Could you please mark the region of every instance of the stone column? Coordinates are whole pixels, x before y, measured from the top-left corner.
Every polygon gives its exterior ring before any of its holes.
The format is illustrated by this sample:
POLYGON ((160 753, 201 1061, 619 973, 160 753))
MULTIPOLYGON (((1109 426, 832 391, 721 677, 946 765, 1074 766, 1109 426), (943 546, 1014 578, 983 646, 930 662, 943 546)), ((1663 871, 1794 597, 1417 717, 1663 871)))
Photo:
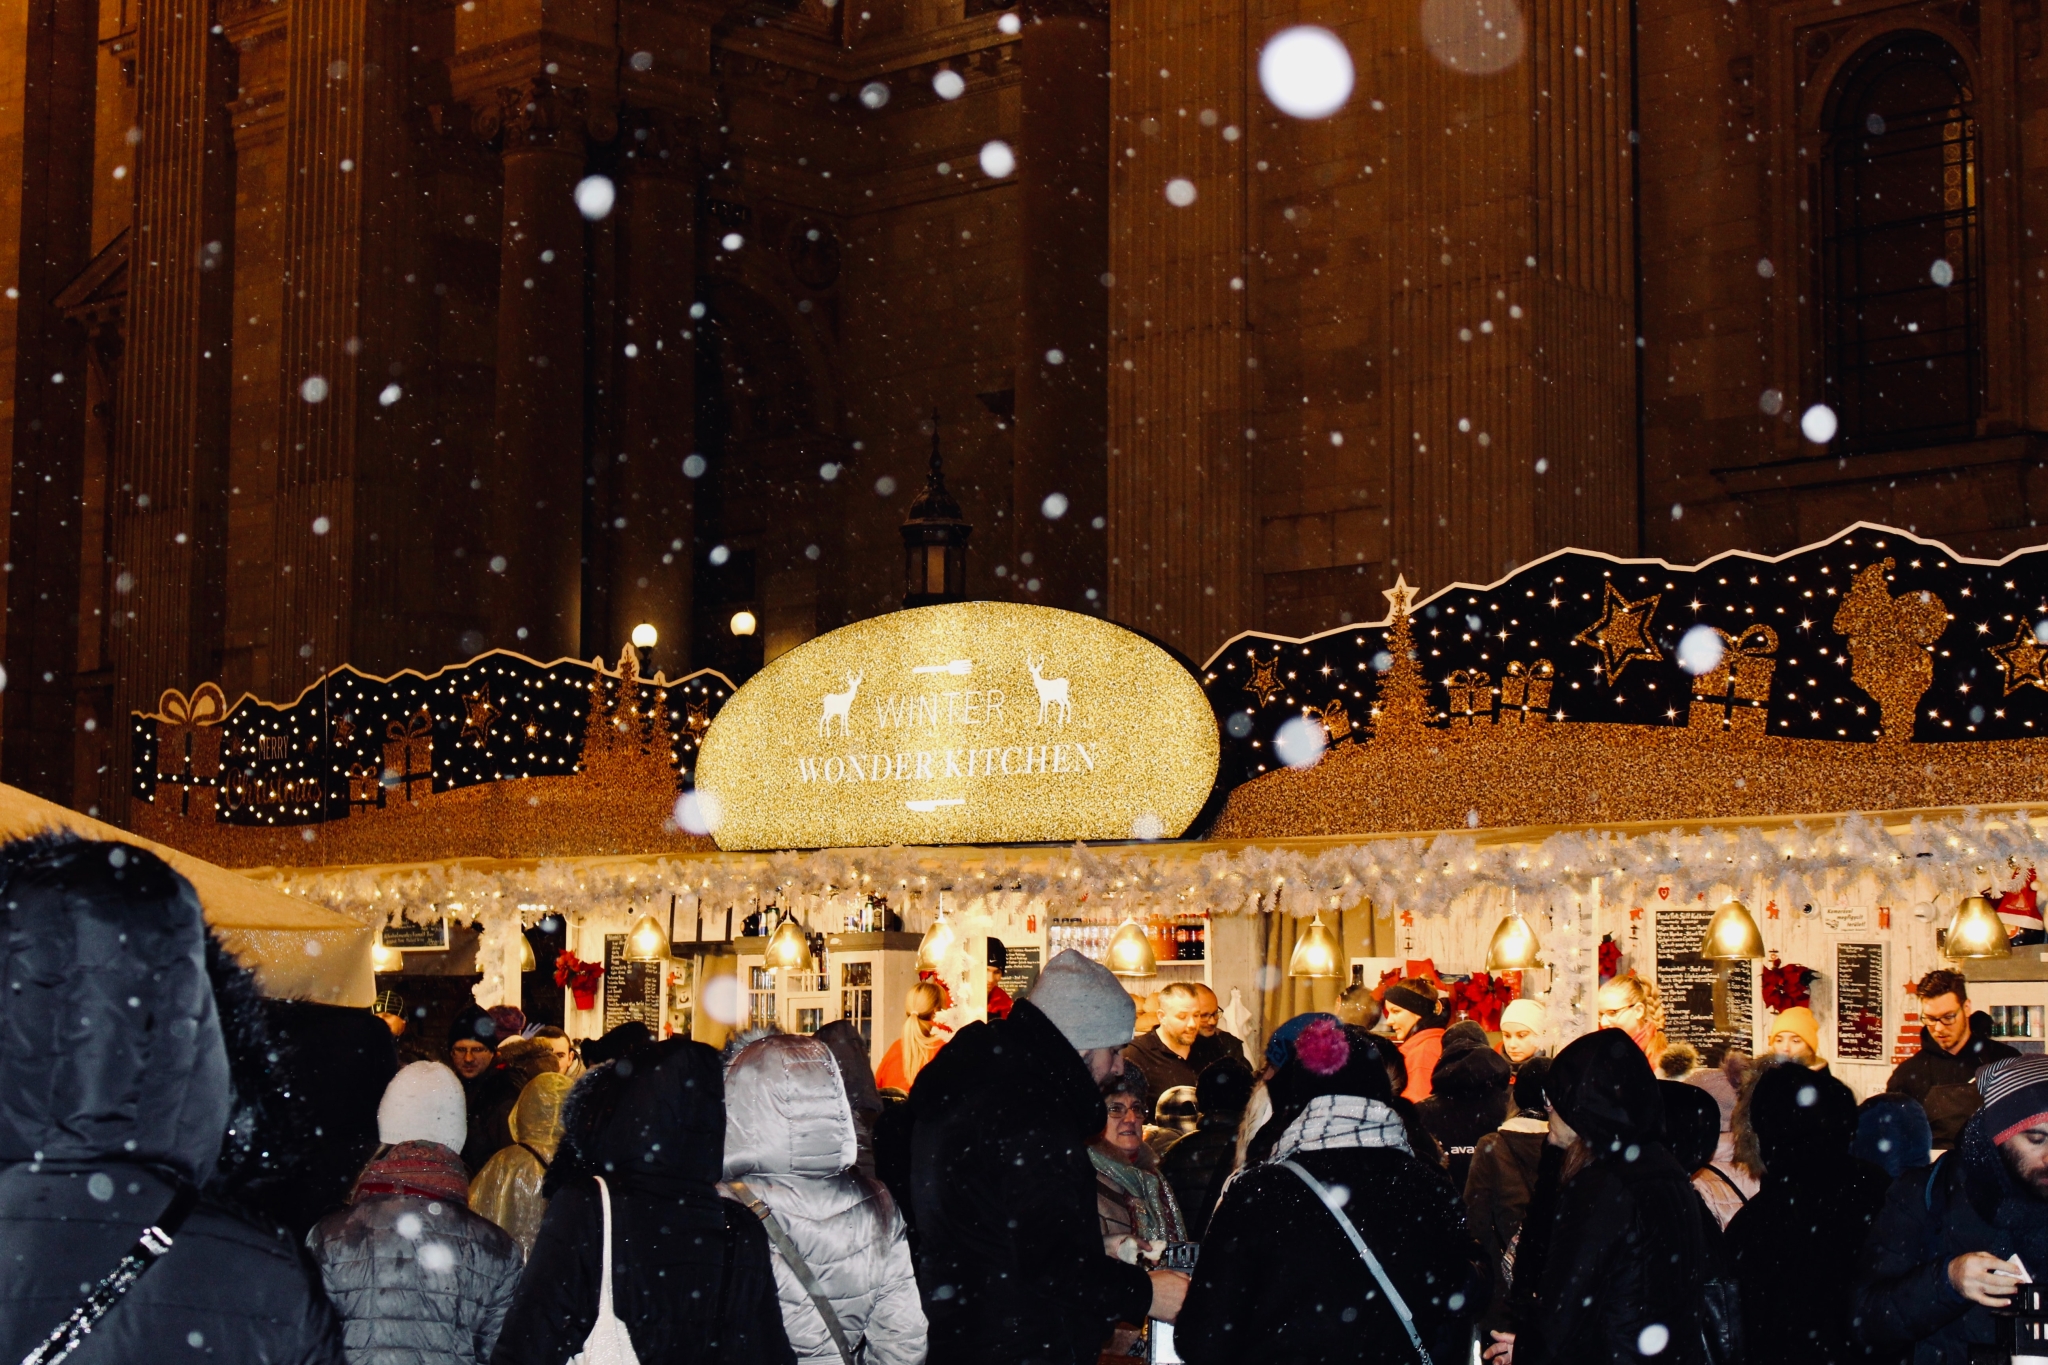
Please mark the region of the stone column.
POLYGON ((135 234, 130 253, 129 334, 112 477, 112 651, 115 674, 116 770, 126 774, 130 760, 128 711, 153 708, 163 687, 187 689, 216 676, 220 668, 225 564, 225 484, 232 231, 230 136, 225 112, 234 95, 231 55, 214 29, 210 6, 150 5, 142 11, 136 42, 139 140, 135 160, 135 234))
POLYGON ((488 643, 547 660, 580 651, 585 460, 584 393, 585 222, 574 201, 574 189, 585 173, 586 101, 582 90, 556 88, 543 76, 499 89, 497 102, 481 111, 480 132, 502 137, 503 205, 497 333, 494 463, 484 474, 482 496, 489 506, 488 643))
POLYGON ((91 258, 92 139, 80 130, 91 128, 95 29, 91 8, 53 0, 11 5, 0 18, 0 86, 11 93, 0 109, 0 269, 0 390, 11 400, 0 406, 0 437, 8 456, 0 466, 0 498, 12 512, 0 529, 0 558, 7 563, 0 645, 7 673, 0 769, 6 781, 67 804, 87 805, 73 795, 74 680, 80 626, 80 559, 88 355, 85 329, 64 320, 55 299, 91 258))
POLYGON ((1109 492, 1110 614, 1118 621, 1155 634, 1199 661, 1230 634, 1256 622, 1258 607, 1248 530, 1253 511, 1246 459, 1246 223, 1243 125, 1249 64, 1243 13, 1233 8, 1135 0, 1117 12, 1113 26, 1110 387, 1109 492), (1196 192, 1192 203, 1176 206, 1165 195, 1173 180, 1187 180, 1196 192))
POLYGON ((1109 27, 1107 9, 1082 0, 1038 0, 1029 9, 1023 30, 1021 136, 1018 150, 1023 268, 1016 392, 1011 563, 1018 586, 1037 580, 1040 588, 1023 599, 1072 610, 1105 610, 1108 535, 1093 523, 1107 515, 1109 256, 1109 27), (1067 500, 1059 518, 1045 516, 1045 500, 1055 493, 1067 500))
POLYGON ((284 385, 280 375, 280 339, 290 287, 285 240, 286 208, 295 179, 290 169, 288 127, 292 9, 282 6, 237 9, 223 26, 236 54, 238 96, 229 109, 233 129, 237 194, 234 232, 237 266, 233 281, 229 446, 227 454, 229 579, 224 626, 223 688, 230 697, 249 690, 267 698, 291 694, 273 672, 277 608, 281 591, 275 519, 284 385))
POLYGON ((614 651, 640 622, 655 625, 659 638, 650 667, 680 677, 690 657, 694 508, 693 485, 681 468, 693 448, 695 393, 694 327, 688 313, 695 291, 695 195, 687 169, 692 164, 678 119, 666 114, 635 115, 625 136, 619 216, 618 322, 610 363, 620 404, 619 437, 610 481, 609 516, 599 533, 608 540, 609 647, 614 651))

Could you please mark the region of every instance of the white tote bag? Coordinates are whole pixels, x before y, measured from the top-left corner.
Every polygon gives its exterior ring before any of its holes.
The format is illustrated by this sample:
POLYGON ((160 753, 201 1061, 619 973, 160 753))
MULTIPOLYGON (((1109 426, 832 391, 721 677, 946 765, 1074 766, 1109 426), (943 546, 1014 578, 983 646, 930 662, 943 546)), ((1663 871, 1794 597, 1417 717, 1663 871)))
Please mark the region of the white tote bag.
POLYGON ((612 1220, 608 1189, 603 1179, 598 1176, 597 1180, 602 1206, 602 1253, 598 1311, 596 1320, 585 1340, 581 1352, 570 1360, 569 1365, 640 1365, 626 1325, 613 1311, 612 1266, 612 1220))

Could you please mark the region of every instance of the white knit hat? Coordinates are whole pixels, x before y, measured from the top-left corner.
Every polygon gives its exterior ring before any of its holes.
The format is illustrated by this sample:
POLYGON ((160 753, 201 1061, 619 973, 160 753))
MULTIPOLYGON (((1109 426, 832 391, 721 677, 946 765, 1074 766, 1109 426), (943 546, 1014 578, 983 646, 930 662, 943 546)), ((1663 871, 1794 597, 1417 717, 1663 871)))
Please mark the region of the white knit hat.
POLYGON ((1542 1000, 1519 998, 1508 1003, 1502 1011, 1500 1022, 1503 1028, 1510 1024, 1519 1024, 1528 1028, 1540 1036, 1546 1034, 1548 1029, 1547 1006, 1542 1000))
POLYGON ((419 1061, 402 1068, 388 1085, 378 1108, 379 1142, 390 1145, 411 1141, 434 1142, 459 1153, 467 1137, 465 1094, 460 1081, 450 1068, 435 1062, 419 1061))
POLYGON ((1076 1050, 1123 1047, 1133 1039, 1137 1005, 1120 982, 1105 966, 1070 948, 1052 957, 1025 998, 1053 1022, 1076 1050))

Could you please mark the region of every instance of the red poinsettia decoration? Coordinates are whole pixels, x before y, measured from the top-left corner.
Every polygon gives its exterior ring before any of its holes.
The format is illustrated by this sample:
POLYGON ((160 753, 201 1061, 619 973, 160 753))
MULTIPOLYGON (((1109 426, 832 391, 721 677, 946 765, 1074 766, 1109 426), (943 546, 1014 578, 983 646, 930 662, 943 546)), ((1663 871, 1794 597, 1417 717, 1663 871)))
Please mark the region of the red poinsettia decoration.
POLYGON ((1765 1003, 1774 1013, 1811 1004, 1810 985, 1817 975, 1814 970, 1796 963, 1788 963, 1764 968, 1761 974, 1761 991, 1765 1003))
POLYGON ((588 1010, 595 1007, 595 997, 599 982, 606 968, 600 963, 581 960, 571 952, 563 951, 558 955, 555 970, 556 984, 572 991, 577 1009, 588 1010))
POLYGON ((1507 1004, 1520 995, 1519 973, 1505 973, 1496 979, 1483 971, 1466 980, 1454 983, 1450 986, 1450 999, 1459 1016, 1479 1023, 1490 1032, 1498 1030, 1501 1015, 1507 1004))
POLYGON ((1613 978, 1618 972, 1621 950, 1611 935, 1603 935, 1602 940, 1598 947, 1598 961, 1599 979, 1602 984, 1613 978))

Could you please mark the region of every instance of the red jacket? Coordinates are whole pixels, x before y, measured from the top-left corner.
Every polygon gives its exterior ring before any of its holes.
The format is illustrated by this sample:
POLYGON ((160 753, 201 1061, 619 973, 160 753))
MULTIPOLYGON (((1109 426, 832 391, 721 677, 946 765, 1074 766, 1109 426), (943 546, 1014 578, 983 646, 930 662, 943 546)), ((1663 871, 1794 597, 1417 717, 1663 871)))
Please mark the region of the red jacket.
POLYGON ((1442 1050, 1443 1030, 1439 1027, 1418 1027, 1398 1044, 1407 1068, 1408 1083, 1401 1093, 1403 1098, 1415 1103, 1427 1098, 1433 1093, 1433 1073, 1442 1050))

